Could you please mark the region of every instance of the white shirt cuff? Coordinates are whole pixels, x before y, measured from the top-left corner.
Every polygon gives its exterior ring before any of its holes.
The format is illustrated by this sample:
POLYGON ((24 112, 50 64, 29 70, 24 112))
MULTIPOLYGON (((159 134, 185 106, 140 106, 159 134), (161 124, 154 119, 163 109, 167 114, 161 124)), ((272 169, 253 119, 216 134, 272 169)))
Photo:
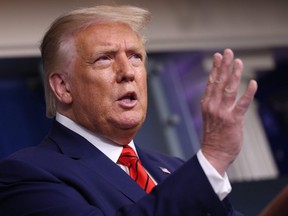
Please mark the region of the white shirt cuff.
POLYGON ((231 192, 232 188, 227 175, 225 172, 224 177, 221 176, 217 171, 209 162, 205 157, 200 149, 197 153, 197 157, 201 166, 209 181, 214 191, 218 196, 221 201, 231 192))

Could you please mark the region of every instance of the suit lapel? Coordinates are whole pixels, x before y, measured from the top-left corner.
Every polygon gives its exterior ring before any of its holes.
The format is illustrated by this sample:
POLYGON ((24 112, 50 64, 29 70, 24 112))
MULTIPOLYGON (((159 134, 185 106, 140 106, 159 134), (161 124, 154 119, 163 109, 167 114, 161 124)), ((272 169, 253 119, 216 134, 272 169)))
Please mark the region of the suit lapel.
POLYGON ((92 157, 87 157, 84 159, 80 161, 85 166, 97 175, 101 176, 105 179, 113 186, 118 190, 122 192, 126 197, 130 199, 134 202, 138 201, 141 198, 146 194, 138 185, 135 181, 132 180, 130 176, 126 173, 117 165, 97 149, 95 150, 99 151, 95 154, 94 152, 92 157))
POLYGON ((161 160, 154 160, 149 157, 148 158, 148 154, 140 148, 136 146, 137 150, 137 152, 141 161, 141 162, 145 168, 153 177, 156 181, 158 183, 160 183, 168 177, 170 173, 171 170, 171 172, 174 171, 169 169, 171 168, 166 167, 167 164, 162 162, 161 160))
POLYGON ((136 202, 146 194, 129 176, 117 165, 99 150, 90 143, 87 140, 55 121, 54 122, 51 131, 49 135, 52 140, 57 144, 61 152, 71 158, 75 159, 85 167, 91 170, 91 179, 96 178, 100 176, 103 178, 124 195, 132 201, 136 202))

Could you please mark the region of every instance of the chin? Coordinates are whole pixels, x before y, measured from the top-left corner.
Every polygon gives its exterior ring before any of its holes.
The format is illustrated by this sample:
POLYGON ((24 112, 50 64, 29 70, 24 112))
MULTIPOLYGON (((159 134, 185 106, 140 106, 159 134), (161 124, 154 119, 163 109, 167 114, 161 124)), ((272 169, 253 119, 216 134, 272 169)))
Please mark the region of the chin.
POLYGON ((142 117, 134 117, 132 118, 131 116, 127 118, 123 118, 118 121, 118 127, 122 129, 135 129, 133 128, 139 129, 143 123, 144 122, 144 118, 142 117))
POLYGON ((123 122, 119 124, 119 128, 124 129, 132 129, 136 128, 136 129, 141 127, 142 123, 143 122, 135 121, 131 121, 127 122, 123 123, 123 122))

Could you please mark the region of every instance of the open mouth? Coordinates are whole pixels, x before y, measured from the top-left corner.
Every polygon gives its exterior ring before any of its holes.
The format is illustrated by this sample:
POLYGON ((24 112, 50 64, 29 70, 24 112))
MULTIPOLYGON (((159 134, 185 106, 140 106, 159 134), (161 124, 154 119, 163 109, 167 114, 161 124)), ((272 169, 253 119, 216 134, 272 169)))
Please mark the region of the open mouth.
POLYGON ((137 94, 134 92, 129 92, 127 93, 118 99, 118 101, 127 102, 131 102, 137 100, 137 94))

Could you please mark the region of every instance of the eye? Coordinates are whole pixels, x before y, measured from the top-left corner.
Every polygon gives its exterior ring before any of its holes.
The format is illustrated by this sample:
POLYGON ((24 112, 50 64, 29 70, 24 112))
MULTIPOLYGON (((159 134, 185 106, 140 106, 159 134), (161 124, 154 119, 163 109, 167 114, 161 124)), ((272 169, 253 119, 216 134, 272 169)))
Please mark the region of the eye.
POLYGON ((131 58, 141 59, 142 61, 142 55, 137 53, 132 55, 131 55, 130 59, 131 58))
POLYGON ((143 59, 143 55, 138 53, 134 53, 136 54, 133 54, 129 56, 129 61, 133 64, 131 65, 138 66, 142 63, 143 59))
POLYGON ((108 55, 104 55, 99 57, 95 60, 95 64, 101 66, 107 66, 111 64, 112 60, 112 58, 108 55))
POLYGON ((97 58, 95 62, 107 61, 110 60, 110 57, 106 55, 102 56, 99 56, 101 57, 97 58))

